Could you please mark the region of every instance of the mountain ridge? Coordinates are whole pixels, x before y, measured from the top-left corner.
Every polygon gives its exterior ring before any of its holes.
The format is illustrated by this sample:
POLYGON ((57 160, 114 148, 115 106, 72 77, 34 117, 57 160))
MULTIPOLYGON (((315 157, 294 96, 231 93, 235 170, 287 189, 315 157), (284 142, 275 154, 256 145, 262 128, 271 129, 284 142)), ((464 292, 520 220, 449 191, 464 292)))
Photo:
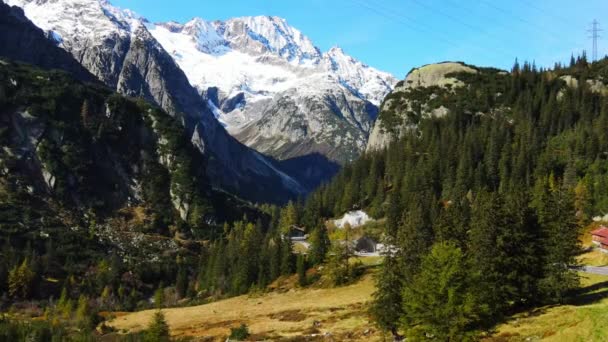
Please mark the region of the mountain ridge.
POLYGON ((294 179, 287 175, 272 161, 241 144, 227 133, 215 119, 203 99, 190 84, 184 73, 146 28, 146 21, 132 12, 116 9, 108 1, 90 0, 64 0, 53 2, 46 1, 10 0, 8 4, 21 6, 30 20, 45 30, 54 32, 58 45, 73 55, 78 61, 107 85, 123 94, 143 98, 160 106, 183 123, 191 136, 192 142, 201 152, 212 155, 207 171, 215 185, 250 200, 259 201, 283 201, 303 194, 306 190, 294 179), (273 189, 269 193, 263 189, 273 189))
POLYGON ((197 17, 183 24, 174 22, 150 24, 150 31, 183 69, 191 82, 206 98, 216 117, 232 135, 245 144, 283 161, 315 153, 319 153, 338 163, 348 162, 363 152, 379 104, 397 81, 392 75, 378 71, 348 55, 339 46, 323 52, 307 37, 279 17, 255 16, 234 18, 223 21, 206 21, 197 17), (347 132, 352 139, 341 139, 341 132, 347 132), (303 150, 297 145, 310 147, 303 150), (290 106, 284 106, 286 99, 290 106), (328 154, 327 150, 337 151, 328 154))

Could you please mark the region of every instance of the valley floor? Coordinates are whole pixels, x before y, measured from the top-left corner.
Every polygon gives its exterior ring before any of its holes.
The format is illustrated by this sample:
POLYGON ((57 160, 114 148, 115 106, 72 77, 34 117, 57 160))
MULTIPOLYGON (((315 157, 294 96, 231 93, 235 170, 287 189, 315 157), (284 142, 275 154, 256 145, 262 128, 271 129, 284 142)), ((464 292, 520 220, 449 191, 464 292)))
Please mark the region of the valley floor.
MULTIPOLYGON (((383 336, 374 325, 367 312, 367 305, 374 290, 373 274, 367 273, 358 283, 338 288, 311 288, 280 291, 257 296, 245 295, 204 305, 163 310, 174 336, 203 338, 210 341, 223 341, 229 335, 231 327, 237 327, 242 323, 247 324, 254 340, 268 339, 290 341, 305 337, 307 341, 314 340, 355 341, 383 341, 383 336)), ((515 315, 497 327, 490 337, 485 338, 484 342, 523 341, 608 341, 608 276, 593 274, 581 273, 581 289, 566 305, 542 307, 515 315)), ((137 331, 145 328, 153 317, 154 309, 119 316, 109 323, 119 331, 137 331)), ((581 257, 588 264, 604 266, 602 254, 592 252, 581 257)))
MULTIPOLYGON (((334 340, 365 341, 382 340, 367 312, 366 307, 375 288, 372 274, 368 274, 356 283, 345 287, 318 289, 313 288, 303 289, 293 289, 286 292, 275 292, 259 296, 245 295, 204 305, 182 308, 162 309, 174 337, 206 337, 210 340, 224 341, 229 334, 231 327, 237 327, 244 322, 255 340, 270 339, 288 340, 298 337, 305 336, 322 339, 326 336, 331 336, 334 340)), ((155 310, 148 310, 119 316, 108 324, 121 331, 137 331, 145 328, 151 320, 155 310)))

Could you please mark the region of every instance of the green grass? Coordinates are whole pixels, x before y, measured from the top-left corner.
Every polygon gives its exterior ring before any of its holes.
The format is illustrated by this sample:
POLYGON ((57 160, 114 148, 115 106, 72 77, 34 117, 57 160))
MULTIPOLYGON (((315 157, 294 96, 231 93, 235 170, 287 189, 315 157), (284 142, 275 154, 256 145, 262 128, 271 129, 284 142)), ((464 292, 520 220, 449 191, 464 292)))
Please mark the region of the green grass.
POLYGON ((581 274, 581 290, 565 305, 543 307, 513 316, 508 322, 498 326, 492 337, 486 339, 486 341, 562 341, 566 342, 575 341, 587 342, 598 341, 608 341, 608 276, 588 274, 581 274))

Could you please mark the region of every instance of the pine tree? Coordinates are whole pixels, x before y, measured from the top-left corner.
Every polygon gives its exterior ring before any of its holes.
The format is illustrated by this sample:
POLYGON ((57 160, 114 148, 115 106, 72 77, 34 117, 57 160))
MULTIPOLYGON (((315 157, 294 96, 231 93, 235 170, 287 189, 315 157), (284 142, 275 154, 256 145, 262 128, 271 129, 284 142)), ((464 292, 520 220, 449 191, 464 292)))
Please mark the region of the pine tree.
POLYGON ((147 329, 144 335, 144 342, 170 342, 170 330, 164 315, 160 309, 154 313, 153 319, 147 329))
POLYGON ((405 282, 410 281, 419 267, 422 256, 426 254, 429 246, 432 242, 432 234, 424 217, 423 210, 419 203, 414 203, 409 211, 403 213, 402 225, 399 228, 398 235, 395 240, 399 251, 397 257, 400 264, 401 272, 405 282))
POLYGON ((188 277, 187 273, 186 266, 180 263, 179 265, 178 263, 178 270, 176 278, 175 286, 178 298, 182 298, 186 297, 188 288, 188 277))
POLYGON ((528 197, 522 189, 502 195, 498 193, 479 192, 474 201, 470 227, 470 241, 468 247, 470 257, 472 261, 472 268, 479 280, 476 286, 479 295, 484 304, 488 307, 488 314, 493 315, 497 318, 511 306, 528 305, 538 297, 537 284, 541 271, 538 266, 542 263, 539 257, 540 235, 539 228, 536 217, 530 208, 528 197))
POLYGON ((76 312, 76 319, 79 326, 86 330, 90 329, 93 323, 91 316, 89 302, 87 296, 81 295, 78 300, 76 312))
POLYGON ((326 228, 322 224, 318 224, 316 228, 312 232, 310 237, 310 241, 309 255, 312 265, 316 265, 320 264, 325 260, 330 244, 330 243, 326 228))
POLYGON ((154 303, 157 309, 159 309, 163 307, 165 299, 164 292, 164 290, 161 283, 157 289, 154 294, 154 303))
POLYGON ((279 226, 282 233, 288 233, 292 226, 298 224, 299 222, 298 209, 296 205, 293 201, 290 201, 285 208, 282 209, 280 215, 279 226))
POLYGON ((308 285, 308 281, 306 273, 307 268, 306 261, 305 257, 303 255, 299 254, 297 257, 297 266, 298 282, 299 286, 304 287, 308 285))
POLYGON ((268 243, 269 257, 269 272, 271 280, 277 279, 281 274, 281 246, 280 241, 281 241, 280 237, 271 237, 268 243))
POLYGON ((454 341, 472 340, 471 328, 477 323, 479 308, 471 285, 472 279, 468 271, 468 266, 462 251, 453 244, 449 243, 436 243, 431 249, 429 254, 423 258, 420 270, 415 276, 411 283, 406 283, 403 292, 403 307, 404 315, 402 319, 403 327, 409 337, 413 340, 422 340, 431 335, 435 340, 454 341))
POLYGON ((567 292, 578 286, 579 282, 578 275, 570 267, 577 265, 576 256, 580 253, 578 238, 579 233, 576 221, 574 205, 574 196, 572 192, 553 185, 553 188, 544 186, 537 196, 537 209, 542 232, 543 244, 543 255, 544 275, 539 285, 546 299, 550 301, 564 302, 567 292))
POLYGON ((373 301, 370 310, 371 314, 379 328, 385 331, 390 331, 396 340, 400 338, 398 331, 399 322, 403 314, 403 310, 402 305, 403 301, 402 296, 402 289, 403 287, 402 278, 399 272, 399 265, 395 257, 389 254, 385 256, 383 263, 380 270, 376 276, 376 290, 373 295, 373 301))
POLYGON ((336 241, 338 242, 333 243, 330 249, 326 266, 327 273, 334 286, 344 285, 350 281, 350 271, 349 262, 350 256, 349 249, 346 242, 336 241))
POLYGON ((295 260, 292 248, 293 248, 292 243, 290 239, 286 237, 279 239, 281 243, 280 254, 281 252, 280 259, 280 271, 281 275, 286 275, 293 274, 295 264, 295 260))
POLYGON ((13 297, 25 299, 29 297, 31 293, 32 285, 32 280, 34 279, 35 275, 30 266, 29 258, 25 258, 21 264, 15 267, 9 271, 8 279, 8 283, 9 295, 13 297))

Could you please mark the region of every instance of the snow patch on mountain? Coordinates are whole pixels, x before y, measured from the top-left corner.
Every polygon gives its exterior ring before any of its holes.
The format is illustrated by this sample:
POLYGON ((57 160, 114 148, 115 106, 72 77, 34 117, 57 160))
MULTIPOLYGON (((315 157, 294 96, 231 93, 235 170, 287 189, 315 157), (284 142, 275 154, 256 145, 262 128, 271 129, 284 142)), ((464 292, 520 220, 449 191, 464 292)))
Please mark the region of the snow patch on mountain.
POLYGON ((323 92, 315 82, 319 75, 332 78, 332 87, 344 87, 361 99, 378 106, 386 94, 391 91, 397 80, 391 75, 374 69, 349 56, 340 48, 334 48, 323 54, 304 34, 288 25, 285 20, 277 17, 258 16, 231 19, 225 22, 218 21, 208 22, 198 17, 183 25, 174 22, 149 25, 148 28, 152 34, 174 58, 186 74, 190 82, 203 92, 212 87, 217 87, 221 93, 216 102, 216 107, 223 107, 219 102, 228 101, 242 94, 242 99, 238 106, 224 108, 220 117, 232 133, 237 133, 245 126, 260 119, 260 109, 257 102, 271 99, 280 93, 294 88, 302 91, 323 92))
POLYGON ((97 1, 83 0, 5 0, 6 4, 22 7, 27 17, 43 30, 53 32, 53 36, 66 37, 79 37, 79 39, 102 39, 116 33, 127 36, 142 18, 131 11, 115 8, 106 0, 97 1))

